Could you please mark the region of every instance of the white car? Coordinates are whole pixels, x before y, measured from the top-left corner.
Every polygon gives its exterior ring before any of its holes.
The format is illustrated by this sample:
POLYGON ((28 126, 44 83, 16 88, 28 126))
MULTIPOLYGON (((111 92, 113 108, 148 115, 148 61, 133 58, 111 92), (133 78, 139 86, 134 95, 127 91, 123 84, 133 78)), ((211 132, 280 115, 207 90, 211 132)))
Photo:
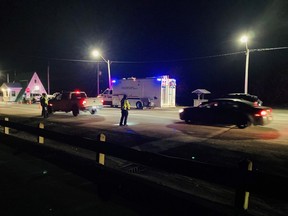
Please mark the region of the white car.
POLYGON ((33 102, 40 102, 41 94, 39 93, 31 93, 31 95, 30 96, 33 102))

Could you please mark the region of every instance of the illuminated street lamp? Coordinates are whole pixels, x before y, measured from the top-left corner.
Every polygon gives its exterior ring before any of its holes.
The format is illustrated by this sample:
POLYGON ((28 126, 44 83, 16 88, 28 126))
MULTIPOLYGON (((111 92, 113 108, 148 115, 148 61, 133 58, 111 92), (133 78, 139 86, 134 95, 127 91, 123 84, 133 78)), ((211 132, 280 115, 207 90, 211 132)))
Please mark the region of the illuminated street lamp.
POLYGON ((248 41, 248 37, 244 35, 244 36, 241 37, 240 41, 243 43, 245 43, 246 49, 246 58, 245 73, 245 78, 244 93, 247 94, 248 92, 248 75, 249 59, 249 54, 248 41))
POLYGON ((111 79, 110 70, 110 66, 111 62, 108 60, 107 60, 101 55, 99 51, 95 50, 92 52, 92 54, 94 57, 98 57, 100 56, 107 64, 108 71, 108 75, 109 89, 111 89, 111 79))

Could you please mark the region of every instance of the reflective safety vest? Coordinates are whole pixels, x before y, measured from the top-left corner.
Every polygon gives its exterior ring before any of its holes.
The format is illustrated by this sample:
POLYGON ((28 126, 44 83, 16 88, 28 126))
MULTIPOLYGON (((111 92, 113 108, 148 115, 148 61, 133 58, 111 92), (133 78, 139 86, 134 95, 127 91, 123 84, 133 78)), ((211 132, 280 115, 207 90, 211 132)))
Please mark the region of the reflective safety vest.
POLYGON ((48 98, 46 97, 41 96, 40 101, 41 105, 43 106, 44 105, 48 105, 48 98))
POLYGON ((130 104, 128 100, 126 99, 123 101, 121 101, 121 109, 124 110, 129 110, 130 108, 130 104))

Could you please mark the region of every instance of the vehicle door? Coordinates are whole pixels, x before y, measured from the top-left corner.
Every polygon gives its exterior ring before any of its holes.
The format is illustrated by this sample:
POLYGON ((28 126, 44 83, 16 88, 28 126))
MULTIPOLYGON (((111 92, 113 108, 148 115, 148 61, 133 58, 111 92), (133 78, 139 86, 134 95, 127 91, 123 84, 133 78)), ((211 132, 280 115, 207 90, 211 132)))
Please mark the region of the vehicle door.
POLYGON ((211 123, 213 124, 221 122, 222 114, 221 107, 222 109, 221 104, 221 102, 217 101, 214 101, 209 104, 209 110, 208 108, 205 114, 205 115, 207 119, 207 123, 211 123))
POLYGON ((54 99, 49 100, 49 104, 52 104, 52 109, 56 111, 58 110, 62 110, 61 103, 62 105, 62 94, 58 94, 58 95, 53 98, 54 99))
POLYGON ((70 94, 69 92, 66 92, 62 93, 61 99, 56 101, 57 105, 59 110, 66 111, 70 111, 70 94))
POLYGON ((200 122, 205 123, 213 123, 215 120, 215 112, 217 111, 218 103, 219 102, 209 102, 211 103, 206 103, 197 107, 195 107, 195 109, 193 113, 193 119, 200 122))
POLYGON ((226 101, 224 100, 219 103, 219 108, 217 112, 217 123, 224 124, 233 124, 235 123, 235 119, 237 119, 239 115, 239 105, 237 102, 233 101, 226 101))
POLYGON ((112 99, 113 91, 109 89, 106 89, 101 95, 103 98, 103 105, 112 105, 113 103, 112 104, 112 99))

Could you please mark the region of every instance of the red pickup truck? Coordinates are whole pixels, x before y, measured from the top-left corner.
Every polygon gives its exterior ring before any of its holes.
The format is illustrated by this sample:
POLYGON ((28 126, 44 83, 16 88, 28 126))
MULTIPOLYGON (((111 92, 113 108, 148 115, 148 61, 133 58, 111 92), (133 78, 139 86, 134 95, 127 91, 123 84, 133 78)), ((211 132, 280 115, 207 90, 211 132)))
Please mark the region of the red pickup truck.
POLYGON ((81 91, 72 91, 68 92, 65 92, 57 94, 54 98, 50 99, 48 103, 48 113, 51 114, 57 111, 61 111, 68 112, 72 111, 72 115, 76 116, 81 112, 79 111, 84 111, 84 112, 88 111, 92 114, 94 114, 100 109, 104 106, 103 105, 100 99, 96 97, 94 98, 88 98, 85 92, 81 91))

